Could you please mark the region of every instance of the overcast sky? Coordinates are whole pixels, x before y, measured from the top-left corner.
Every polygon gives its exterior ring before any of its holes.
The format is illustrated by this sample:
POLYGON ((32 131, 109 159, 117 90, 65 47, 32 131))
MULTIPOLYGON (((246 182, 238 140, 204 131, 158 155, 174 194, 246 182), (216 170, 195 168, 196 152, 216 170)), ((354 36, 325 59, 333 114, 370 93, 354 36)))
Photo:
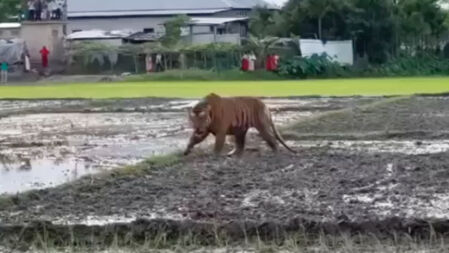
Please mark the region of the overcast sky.
POLYGON ((281 6, 286 2, 289 0, 265 0, 268 2, 276 4, 280 6, 281 6))

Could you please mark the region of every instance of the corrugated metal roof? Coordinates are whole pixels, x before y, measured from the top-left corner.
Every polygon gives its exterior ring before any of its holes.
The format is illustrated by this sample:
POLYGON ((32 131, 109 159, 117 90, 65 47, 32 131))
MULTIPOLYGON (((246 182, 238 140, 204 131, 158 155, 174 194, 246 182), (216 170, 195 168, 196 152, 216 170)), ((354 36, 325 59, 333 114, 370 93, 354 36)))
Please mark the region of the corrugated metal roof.
POLYGON ((69 18, 72 13, 84 13, 86 14, 94 12, 98 13, 101 12, 108 12, 112 15, 115 11, 120 13, 125 12, 132 13, 146 11, 163 11, 169 14, 173 14, 169 11, 175 12, 180 10, 197 12, 203 10, 231 9, 235 8, 240 9, 249 9, 258 5, 274 7, 274 6, 268 4, 263 0, 165 0, 161 1, 151 0, 125 0, 127 1, 119 0, 68 0, 68 6, 69 18))
POLYGON ((138 32, 139 33, 135 33, 127 37, 126 36, 126 40, 135 41, 135 42, 152 41, 156 41, 160 39, 161 37, 161 35, 156 34, 152 33, 138 32))
POLYGON ((81 31, 69 34, 65 39, 72 40, 95 39, 106 39, 123 38, 128 36, 133 33, 130 31, 113 31, 93 30, 88 30, 84 31, 81 31))
POLYGON ((219 25, 231 22, 239 21, 248 20, 248 18, 237 18, 209 17, 196 17, 191 19, 190 24, 201 25, 219 25))
POLYGON ((68 14, 70 18, 88 17, 123 16, 140 16, 163 15, 169 15, 192 14, 210 14, 217 13, 228 9, 205 9, 203 10, 153 10, 131 11, 103 11, 81 12, 72 12, 68 14))

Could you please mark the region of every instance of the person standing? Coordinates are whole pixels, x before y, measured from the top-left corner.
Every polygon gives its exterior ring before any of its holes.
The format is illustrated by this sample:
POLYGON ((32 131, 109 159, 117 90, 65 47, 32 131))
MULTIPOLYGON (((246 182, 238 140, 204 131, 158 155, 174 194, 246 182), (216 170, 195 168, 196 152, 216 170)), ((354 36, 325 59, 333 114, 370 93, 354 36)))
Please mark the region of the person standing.
POLYGON ((153 70, 153 62, 151 54, 148 54, 146 57, 146 67, 147 73, 152 72, 153 70))
POLYGON ((48 66, 48 56, 50 53, 50 52, 44 45, 43 47, 40 51, 41 56, 42 66, 43 68, 47 68, 48 66))
POLYGON ((158 72, 162 71, 162 55, 158 53, 156 56, 156 72, 158 72))
POLYGON ((36 0, 34 1, 35 13, 35 20, 41 20, 42 12, 43 5, 42 4, 41 0, 36 0))
POLYGON ((266 63, 266 70, 268 71, 272 71, 273 67, 273 57, 270 53, 268 56, 267 54, 266 63))
POLYGON ((275 54, 273 57, 273 71, 276 71, 278 68, 280 57, 279 55, 275 54))
POLYGON ((255 69, 255 64, 257 59, 254 53, 252 52, 249 56, 249 69, 247 70, 252 71, 256 70, 255 69))
POLYGON ((241 69, 243 69, 241 70, 245 72, 249 70, 249 56, 245 53, 242 58, 241 69))
POLYGON ((50 20, 51 18, 51 13, 49 8, 50 8, 49 4, 45 1, 43 2, 42 3, 42 20, 50 20))
POLYGON ((58 5, 57 8, 54 12, 55 12, 55 19, 57 20, 61 20, 62 18, 62 11, 60 7, 58 5))
POLYGON ((49 3, 49 8, 51 12, 51 19, 54 20, 60 20, 61 18, 61 10, 58 4, 54 1, 53 1, 49 3))
POLYGON ((35 5, 34 0, 29 0, 28 3, 28 20, 33 21, 31 20, 35 20, 35 5))
POLYGON ((6 62, 2 62, 1 65, 1 83, 7 83, 8 79, 8 63, 6 62))

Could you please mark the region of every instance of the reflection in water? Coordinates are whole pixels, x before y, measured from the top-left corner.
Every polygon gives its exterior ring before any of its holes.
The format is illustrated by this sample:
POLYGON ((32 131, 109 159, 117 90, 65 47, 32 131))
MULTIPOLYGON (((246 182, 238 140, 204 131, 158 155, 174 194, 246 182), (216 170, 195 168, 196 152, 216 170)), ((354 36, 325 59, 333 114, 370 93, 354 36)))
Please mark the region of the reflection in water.
POLYGON ((51 159, 28 160, 29 166, 30 164, 29 170, 22 170, 23 165, 21 162, 9 163, 3 163, 0 167, 0 193, 15 193, 35 189, 41 189, 72 181, 80 177, 94 172, 82 161, 72 158, 56 162, 55 160, 51 159))

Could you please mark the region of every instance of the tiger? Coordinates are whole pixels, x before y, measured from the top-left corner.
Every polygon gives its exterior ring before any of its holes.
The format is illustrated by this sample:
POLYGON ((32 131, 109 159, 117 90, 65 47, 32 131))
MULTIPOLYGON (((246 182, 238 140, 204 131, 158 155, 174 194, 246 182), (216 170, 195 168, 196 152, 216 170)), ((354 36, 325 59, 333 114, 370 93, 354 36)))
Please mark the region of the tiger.
POLYGON ((256 128, 261 136, 272 150, 276 153, 278 150, 278 141, 288 150, 293 153, 297 153, 287 145, 275 126, 268 108, 260 99, 253 97, 221 97, 215 93, 211 93, 201 100, 192 108, 188 108, 189 120, 194 130, 184 153, 185 156, 189 155, 194 147, 203 141, 212 133, 215 137, 214 154, 218 156, 222 154, 227 135, 231 135, 235 137, 235 148, 226 155, 231 156, 235 155, 240 156, 244 153, 245 141, 247 133, 250 128, 256 128))

